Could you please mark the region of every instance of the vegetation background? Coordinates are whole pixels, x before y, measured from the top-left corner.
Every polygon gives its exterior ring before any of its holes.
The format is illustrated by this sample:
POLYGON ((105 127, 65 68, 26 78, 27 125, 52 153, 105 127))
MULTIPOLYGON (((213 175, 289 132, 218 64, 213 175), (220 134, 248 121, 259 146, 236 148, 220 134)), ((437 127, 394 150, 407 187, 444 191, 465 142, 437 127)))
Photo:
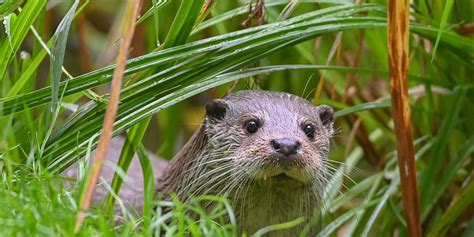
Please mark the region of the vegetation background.
MULTIPOLYGON (((122 170, 126 168, 134 149, 138 149, 144 168, 147 163, 144 147, 170 160, 203 120, 205 103, 228 92, 251 88, 289 92, 335 108, 337 133, 333 139, 330 157, 333 176, 325 192, 323 209, 319 219, 322 226, 319 236, 406 236, 407 232, 396 155, 397 144, 390 107, 386 18, 386 1, 303 0, 203 1, 144 1, 131 46, 114 134, 127 134, 133 142, 124 148, 122 170)), ((126 1, 49 1, 43 0, 7 1, 0 1, 0 107, 0 236, 69 235, 74 232, 79 200, 83 197, 85 176, 79 176, 77 186, 63 187, 58 173, 88 154, 95 148, 101 129, 117 52, 126 1)), ((474 236, 474 162, 474 72, 473 61, 474 3, 469 0, 413 0, 410 5, 411 25, 408 81, 420 203, 420 217, 424 234, 430 236, 474 236)), ((191 204, 157 202, 145 194, 146 212, 141 216, 124 207, 124 219, 118 225, 109 214, 112 204, 90 210, 78 235, 149 235, 160 229, 170 235, 235 235, 232 213, 225 198, 202 197, 191 204), (203 213, 200 204, 201 199, 212 200, 221 204, 212 213, 203 213), (165 215, 154 214, 153 204, 161 206, 172 205, 174 212, 165 215), (199 212, 199 220, 194 219, 183 210, 199 212)), ((259 235, 280 228, 288 228, 299 223, 298 219, 292 222, 263 229, 259 235)), ((121 184, 117 182, 109 188, 116 190, 121 184)))

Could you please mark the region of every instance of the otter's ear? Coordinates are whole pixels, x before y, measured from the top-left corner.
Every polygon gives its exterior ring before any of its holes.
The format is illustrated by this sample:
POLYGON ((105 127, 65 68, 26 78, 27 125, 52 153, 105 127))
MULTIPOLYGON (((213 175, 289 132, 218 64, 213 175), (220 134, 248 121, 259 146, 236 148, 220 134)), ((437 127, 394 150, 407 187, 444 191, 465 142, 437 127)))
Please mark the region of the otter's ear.
POLYGON ((330 130, 332 130, 332 126, 334 118, 334 116, 333 109, 330 107, 326 105, 319 105, 321 106, 317 106, 318 113, 323 126, 330 130))
POLYGON ((224 118, 228 108, 227 104, 222 100, 221 99, 217 99, 207 104, 206 107, 206 114, 208 117, 209 118, 217 120, 221 120, 224 118))

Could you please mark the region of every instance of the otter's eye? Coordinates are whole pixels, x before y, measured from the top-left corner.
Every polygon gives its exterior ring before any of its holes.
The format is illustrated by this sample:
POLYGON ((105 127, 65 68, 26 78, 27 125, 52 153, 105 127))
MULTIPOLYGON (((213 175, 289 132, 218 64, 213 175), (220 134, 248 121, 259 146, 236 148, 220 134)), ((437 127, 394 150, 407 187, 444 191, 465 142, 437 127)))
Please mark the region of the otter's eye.
POLYGON ((315 129, 314 125, 310 124, 306 124, 305 126, 304 124, 303 130, 307 137, 313 139, 314 137, 315 129))
POLYGON ((245 128, 248 133, 252 134, 256 132, 257 132, 257 131, 260 127, 260 122, 257 120, 253 119, 248 121, 245 123, 245 128))

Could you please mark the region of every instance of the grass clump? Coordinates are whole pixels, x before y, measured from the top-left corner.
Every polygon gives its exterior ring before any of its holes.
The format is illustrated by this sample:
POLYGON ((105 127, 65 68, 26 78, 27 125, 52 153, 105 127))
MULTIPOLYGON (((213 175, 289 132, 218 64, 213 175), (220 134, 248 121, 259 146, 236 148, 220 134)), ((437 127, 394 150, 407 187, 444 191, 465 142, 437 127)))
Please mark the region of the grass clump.
MULTIPOLYGON (((45 170, 34 171, 25 169, 17 171, 10 180, 6 180, 5 175, 0 183, 0 236, 69 236, 73 233, 76 221, 77 207, 78 185, 67 186, 63 185, 62 178, 51 174, 45 170)), ((143 218, 133 210, 126 207, 113 216, 107 215, 99 204, 95 206, 87 213, 86 220, 77 236, 153 236, 186 236, 190 234, 194 236, 236 236, 236 224, 232 209, 225 198, 212 196, 195 197, 188 203, 184 204, 175 198, 170 202, 155 200, 154 204, 157 208, 149 226, 143 226, 143 218), (213 205, 212 209, 205 211, 204 205, 213 205), (165 213, 164 209, 172 211, 165 213)))

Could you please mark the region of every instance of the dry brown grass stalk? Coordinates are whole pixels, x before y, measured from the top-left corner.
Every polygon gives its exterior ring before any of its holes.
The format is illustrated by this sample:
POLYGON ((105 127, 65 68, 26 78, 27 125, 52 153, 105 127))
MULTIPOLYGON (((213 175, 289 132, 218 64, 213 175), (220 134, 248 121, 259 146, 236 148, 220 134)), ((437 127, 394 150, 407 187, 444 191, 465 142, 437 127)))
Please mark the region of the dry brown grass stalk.
POLYGON ((407 221, 409 235, 413 237, 417 237, 422 235, 419 214, 419 203, 416 178, 416 172, 411 122, 411 114, 409 102, 407 83, 407 75, 409 64, 409 0, 390 0, 388 11, 388 47, 389 59, 390 81, 392 108, 392 115, 394 122, 397 141, 397 151, 405 217, 407 221))
POLYGON ((101 134, 96 154, 96 158, 92 164, 86 182, 85 189, 85 193, 80 202, 80 208, 76 218, 76 222, 75 231, 78 231, 85 217, 85 213, 89 206, 92 198, 99 175, 101 169, 105 159, 110 140, 112 136, 113 128, 116 115, 118 109, 118 105, 120 97, 120 92, 123 79, 127 55, 133 36, 135 28, 135 21, 138 17, 142 1, 140 0, 135 0, 133 1, 128 1, 126 7, 122 25, 122 32, 119 51, 116 60, 116 66, 113 75, 110 97, 110 101, 107 108, 104 120, 101 134))

